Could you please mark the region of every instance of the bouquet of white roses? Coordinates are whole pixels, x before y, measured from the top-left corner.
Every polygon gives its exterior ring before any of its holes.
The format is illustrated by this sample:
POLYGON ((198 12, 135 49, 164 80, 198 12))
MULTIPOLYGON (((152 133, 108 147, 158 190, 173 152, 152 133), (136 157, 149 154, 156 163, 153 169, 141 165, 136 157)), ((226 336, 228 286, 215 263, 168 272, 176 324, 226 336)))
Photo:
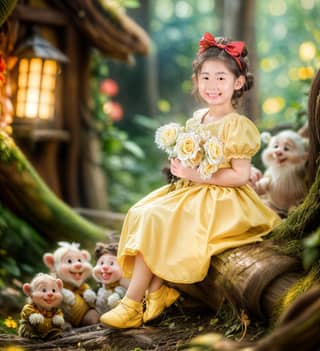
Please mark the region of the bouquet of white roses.
POLYGON ((203 179, 209 179, 218 169, 220 164, 224 162, 223 151, 223 145, 217 138, 210 135, 210 133, 200 128, 194 129, 187 129, 179 124, 177 123, 169 123, 157 129, 155 137, 155 141, 158 147, 166 152, 169 156, 169 158, 177 158, 186 166, 197 169, 203 179))

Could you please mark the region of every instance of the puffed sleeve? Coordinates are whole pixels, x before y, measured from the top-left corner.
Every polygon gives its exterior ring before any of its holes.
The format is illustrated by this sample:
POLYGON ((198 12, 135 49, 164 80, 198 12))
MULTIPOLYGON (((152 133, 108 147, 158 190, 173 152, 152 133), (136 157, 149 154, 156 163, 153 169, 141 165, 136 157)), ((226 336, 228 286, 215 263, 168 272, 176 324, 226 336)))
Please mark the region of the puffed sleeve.
POLYGON ((260 147, 260 134, 257 128, 253 122, 246 117, 239 115, 235 115, 234 118, 229 119, 226 123, 223 134, 224 134, 224 155, 229 162, 232 158, 250 158, 255 155, 258 151, 260 147))

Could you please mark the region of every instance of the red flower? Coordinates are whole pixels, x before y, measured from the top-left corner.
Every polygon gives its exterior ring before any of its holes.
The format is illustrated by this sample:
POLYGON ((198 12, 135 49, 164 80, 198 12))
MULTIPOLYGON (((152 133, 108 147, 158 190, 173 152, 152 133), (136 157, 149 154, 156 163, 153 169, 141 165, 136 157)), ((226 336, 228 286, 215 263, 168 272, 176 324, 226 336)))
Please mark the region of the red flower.
POLYGON ((4 72, 6 68, 6 63, 2 55, 0 53, 0 86, 1 86, 5 83, 5 79, 4 72))
POLYGON ((105 103, 103 107, 104 112, 114 121, 119 121, 122 119, 123 115, 123 109, 121 105, 117 102, 109 101, 105 103))
POLYGON ((117 82, 111 79, 106 79, 100 83, 100 91, 105 94, 111 97, 115 96, 118 94, 119 88, 117 82))

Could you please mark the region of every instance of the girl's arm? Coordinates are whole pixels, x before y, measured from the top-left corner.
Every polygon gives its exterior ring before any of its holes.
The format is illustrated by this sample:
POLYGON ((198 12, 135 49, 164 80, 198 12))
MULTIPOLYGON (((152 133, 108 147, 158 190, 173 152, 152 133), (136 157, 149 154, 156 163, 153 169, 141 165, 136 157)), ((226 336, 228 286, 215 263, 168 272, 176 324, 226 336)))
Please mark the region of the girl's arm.
POLYGON ((211 178, 207 179, 202 179, 197 169, 192 168, 183 166, 181 162, 177 159, 171 159, 171 165, 170 169, 172 174, 178 177, 187 179, 197 183, 202 183, 230 187, 236 187, 244 185, 248 183, 250 175, 251 159, 231 159, 231 168, 227 168, 219 169, 211 178))

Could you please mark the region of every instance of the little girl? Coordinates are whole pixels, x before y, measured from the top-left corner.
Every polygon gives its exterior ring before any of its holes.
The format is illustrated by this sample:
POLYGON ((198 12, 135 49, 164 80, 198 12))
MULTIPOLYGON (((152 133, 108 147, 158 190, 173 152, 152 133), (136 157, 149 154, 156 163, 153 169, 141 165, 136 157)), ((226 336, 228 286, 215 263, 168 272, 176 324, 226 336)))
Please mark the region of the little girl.
POLYGON ((280 218, 262 203, 249 184, 251 158, 260 148, 260 135, 254 124, 249 119, 235 112, 235 103, 253 84, 253 77, 248 71, 247 51, 244 42, 233 42, 222 38, 216 39, 209 33, 205 33, 200 42, 199 50, 193 64, 194 91, 209 107, 196 111, 193 117, 187 121, 187 126, 196 125, 208 131, 223 143, 225 163, 208 179, 203 179, 197 169, 186 167, 177 159, 171 159, 171 173, 181 179, 174 186, 166 185, 148 195, 132 207, 127 214, 122 231, 119 245, 118 258, 125 277, 132 277, 126 295, 117 307, 101 316, 100 321, 109 326, 120 328, 140 327, 144 322, 154 319, 167 307, 174 303, 180 295, 177 291, 165 285, 164 281, 187 284, 202 281, 206 276, 212 256, 234 247, 259 241, 280 222, 280 218), (146 308, 143 313, 142 301, 146 293, 146 308))

